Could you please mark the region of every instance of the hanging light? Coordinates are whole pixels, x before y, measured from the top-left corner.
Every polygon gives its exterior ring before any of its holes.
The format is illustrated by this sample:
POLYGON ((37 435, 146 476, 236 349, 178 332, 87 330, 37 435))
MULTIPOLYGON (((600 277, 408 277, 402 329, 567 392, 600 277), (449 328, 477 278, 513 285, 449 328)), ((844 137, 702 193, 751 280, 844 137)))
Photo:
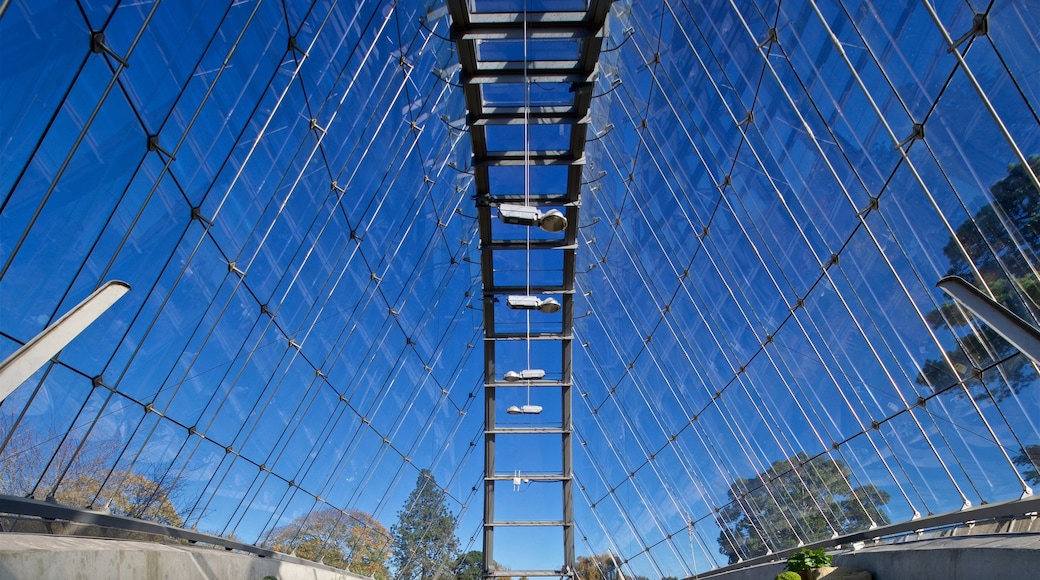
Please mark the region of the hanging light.
MULTIPOLYGON (((567 227, 567 220, 563 213, 556 209, 550 209, 544 213, 539 209, 530 205, 530 144, 529 135, 530 87, 527 76, 527 18, 525 1, 523 26, 524 38, 524 153, 524 204, 499 204, 498 209, 498 217, 503 223, 526 226, 537 226, 546 232, 555 233, 564 231, 567 227)), ((528 368, 520 371, 507 371, 503 379, 510 382, 527 381, 527 404, 520 406, 513 405, 507 408, 507 413, 511 415, 530 414, 541 414, 542 406, 531 404, 531 381, 544 378, 545 370, 528 368)), ((560 304, 553 298, 540 299, 537 295, 508 296, 507 303, 510 309, 535 310, 551 313, 560 311, 560 304)), ((531 279, 530 263, 531 233, 527 231, 527 292, 530 293, 531 279)), ((527 365, 531 364, 531 335, 530 314, 527 318, 527 365)), ((519 472, 515 473, 514 486, 519 489, 519 472)))
POLYGON ((548 314, 559 312, 562 307, 555 298, 549 297, 542 299, 535 296, 528 296, 512 295, 507 297, 507 304, 509 308, 519 310, 537 310, 548 314))
POLYGON ((567 226, 567 220, 563 213, 556 209, 551 209, 545 212, 531 206, 515 204, 499 204, 498 209, 498 216, 503 223, 516 225, 537 226, 547 232, 554 233, 562 232, 567 226))
POLYGON ((507 413, 512 415, 525 414, 541 414, 543 407, 538 405, 526 404, 527 405, 518 406, 514 405, 507 408, 507 413))
POLYGON ((527 369, 520 371, 509 371, 505 373, 504 380, 511 382, 515 382, 523 380, 538 380, 544 378, 545 374, 545 371, 541 369, 527 369))

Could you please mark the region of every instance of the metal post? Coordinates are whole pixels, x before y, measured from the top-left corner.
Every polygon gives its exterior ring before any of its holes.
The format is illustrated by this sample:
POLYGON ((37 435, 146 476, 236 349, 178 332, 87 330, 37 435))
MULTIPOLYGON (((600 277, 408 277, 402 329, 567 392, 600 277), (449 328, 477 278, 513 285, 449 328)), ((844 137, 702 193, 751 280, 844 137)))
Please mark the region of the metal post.
POLYGON ((496 390, 493 384, 495 380, 495 346, 493 341, 486 341, 484 349, 485 357, 485 393, 484 482, 484 515, 483 538, 483 578, 489 578, 493 564, 494 528, 491 524, 494 520, 495 469, 495 435, 493 431, 495 427, 495 404, 496 390))
MULTIPOLYGON (((561 399, 561 424, 563 431, 562 438, 563 510, 564 572, 569 576, 574 569, 575 559, 574 535, 573 483, 572 442, 572 430, 571 365, 571 355, 572 341, 567 339, 562 342, 563 353, 561 399)), ((564 328, 570 328, 571 301, 566 301, 564 328)))

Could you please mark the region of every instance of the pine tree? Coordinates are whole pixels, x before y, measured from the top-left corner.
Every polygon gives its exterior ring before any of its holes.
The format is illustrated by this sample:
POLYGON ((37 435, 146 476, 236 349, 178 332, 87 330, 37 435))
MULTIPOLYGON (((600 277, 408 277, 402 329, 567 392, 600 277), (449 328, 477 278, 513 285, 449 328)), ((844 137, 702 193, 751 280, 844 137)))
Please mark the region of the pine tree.
POLYGON ((419 474, 415 488, 410 494, 403 509, 398 512, 398 523, 392 528, 393 546, 392 564, 398 580, 429 580, 452 577, 459 550, 458 540, 455 536, 456 519, 447 507, 443 491, 438 486, 432 472, 424 469, 419 474))

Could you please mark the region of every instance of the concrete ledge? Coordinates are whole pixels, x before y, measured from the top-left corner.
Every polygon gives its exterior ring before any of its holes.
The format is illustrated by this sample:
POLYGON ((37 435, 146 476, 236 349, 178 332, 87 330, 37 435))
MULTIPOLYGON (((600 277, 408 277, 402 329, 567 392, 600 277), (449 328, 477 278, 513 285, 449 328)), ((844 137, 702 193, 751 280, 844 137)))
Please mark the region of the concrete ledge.
POLYGON ((268 576, 281 580, 358 580, 366 577, 335 570, 319 565, 311 566, 190 545, 171 545, 134 541, 30 534, 2 533, 0 537, 0 578, 14 580, 96 580, 100 578, 119 580, 180 580, 184 579, 229 580, 261 580, 268 576))
MULTIPOLYGON (((1040 533, 1006 534, 959 536, 907 541, 833 553, 835 566, 860 568, 871 572, 875 580, 1034 580, 1040 576, 1040 533)), ((713 575, 710 580, 771 580, 785 569, 785 562, 773 562, 713 575)))
POLYGON ((874 546, 835 556, 835 562, 841 565, 867 569, 873 573, 875 580, 907 580, 930 579, 957 580, 997 579, 1006 580, 1032 580, 1040 576, 1040 534, 1002 534, 1004 535, 950 537, 874 546))

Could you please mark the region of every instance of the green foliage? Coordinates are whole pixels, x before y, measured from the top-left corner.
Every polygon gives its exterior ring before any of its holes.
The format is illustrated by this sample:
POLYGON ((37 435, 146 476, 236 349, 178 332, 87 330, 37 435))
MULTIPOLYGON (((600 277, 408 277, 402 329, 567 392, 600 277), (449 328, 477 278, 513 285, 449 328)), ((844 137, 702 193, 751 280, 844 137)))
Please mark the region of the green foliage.
MULTIPOLYGON (((960 223, 942 251, 951 266, 946 274, 961 276, 973 284, 990 288, 995 300, 1027 320, 1031 318, 1027 311, 1040 309, 1040 283, 1024 254, 1024 248, 1040 248, 1040 194, 1032 184, 1024 166, 1016 163, 1008 167, 1008 175, 990 186, 993 201, 979 209, 970 219, 960 223)), ((960 307, 950 300, 925 315, 932 328, 958 330, 958 346, 944 352, 945 357, 925 361, 915 381, 938 392, 963 384, 975 399, 1004 398, 1036 382, 1037 375, 1024 356, 1016 356, 1002 363, 999 377, 994 373, 993 381, 974 370, 986 368, 1018 352, 984 323, 971 326, 960 307)), ((1034 155, 1028 161, 1033 171, 1040 173, 1040 156, 1034 155)))
POLYGON ((804 548, 789 557, 786 566, 789 571, 798 572, 818 568, 830 566, 833 559, 831 555, 827 554, 823 548, 812 549, 804 548))
POLYGON ((801 580, 801 576, 799 573, 792 571, 785 571, 776 576, 774 580, 801 580))
POLYGON ((801 542, 811 542, 831 537, 832 533, 844 534, 868 528, 873 524, 883 525, 889 523, 888 516, 880 509, 890 500, 890 495, 872 484, 851 487, 851 470, 841 461, 823 455, 811 461, 804 452, 786 459, 775 462, 765 471, 751 478, 740 478, 733 482, 728 491, 730 502, 719 510, 719 522, 722 529, 717 540, 720 552, 729 557, 729 563, 796 546, 801 542))
POLYGON ((460 557, 455 568, 455 580, 481 580, 482 575, 483 557, 483 553, 478 550, 471 550, 460 557))
POLYGON ((459 560, 459 545, 455 535, 456 519, 447 507, 443 491, 439 488, 433 475, 429 470, 423 470, 418 477, 415 488, 410 494, 403 509, 398 512, 398 522, 391 530, 393 541, 391 563, 396 573, 394 577, 399 580, 431 580, 438 577, 447 577, 459 560))
POLYGON ((1034 444, 1023 447, 1013 458, 1014 463, 1022 469, 1021 473, 1024 480, 1031 485, 1040 485, 1040 445, 1034 444))

